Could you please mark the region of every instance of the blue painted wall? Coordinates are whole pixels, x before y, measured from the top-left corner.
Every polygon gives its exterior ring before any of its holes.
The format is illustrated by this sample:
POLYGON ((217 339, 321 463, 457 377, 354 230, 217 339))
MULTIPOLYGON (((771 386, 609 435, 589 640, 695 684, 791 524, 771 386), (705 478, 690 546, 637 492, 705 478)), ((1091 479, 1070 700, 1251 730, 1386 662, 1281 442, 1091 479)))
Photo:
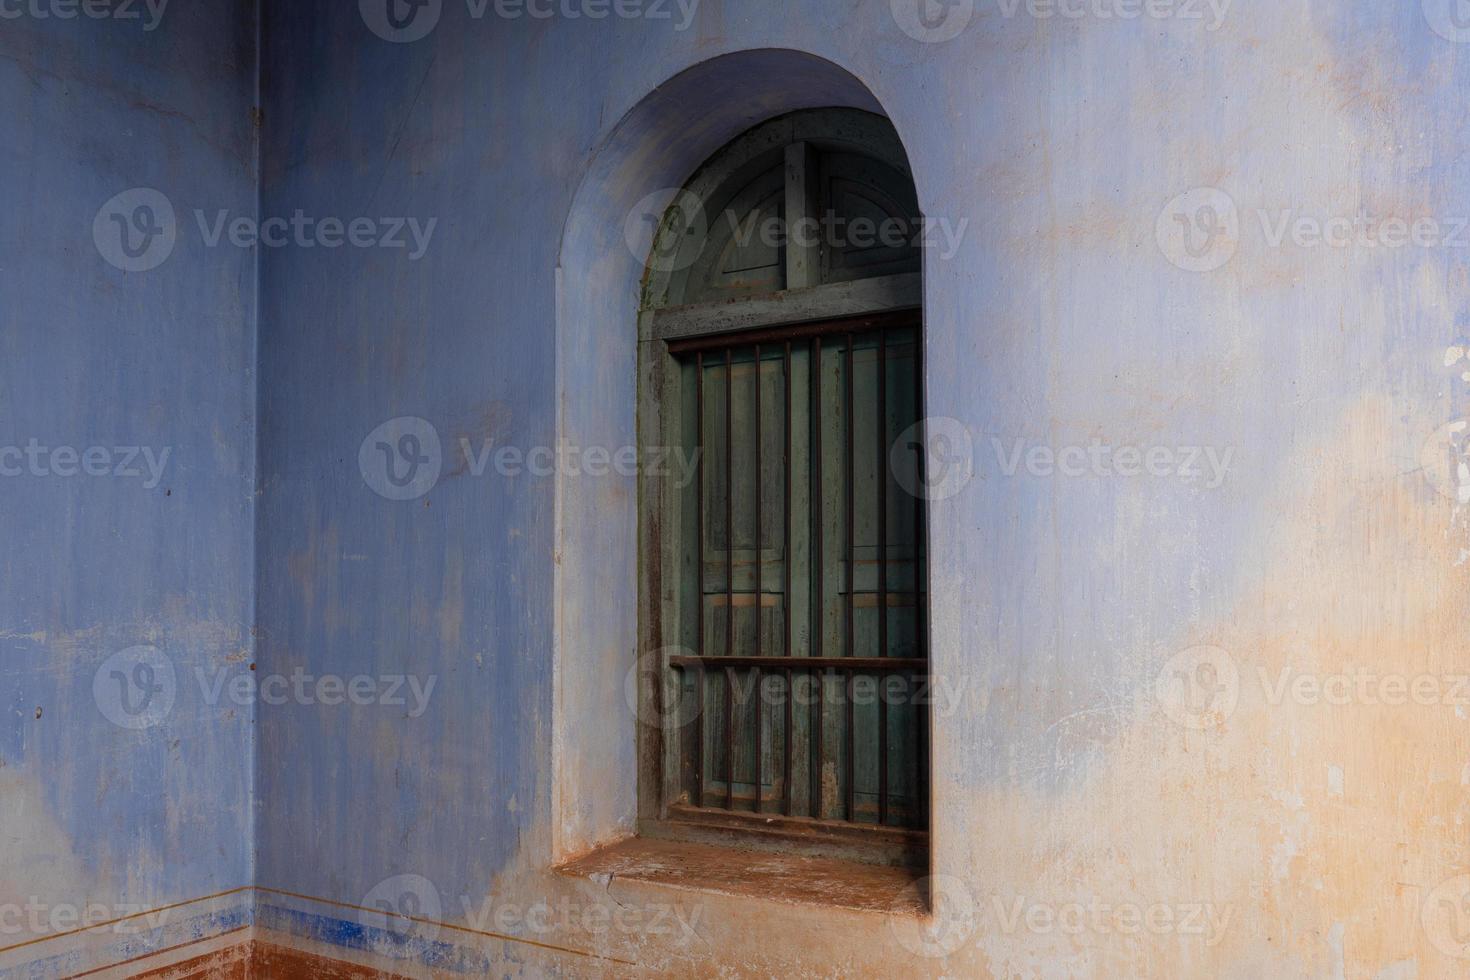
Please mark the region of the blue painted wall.
MULTIPOLYGON (((63 908, 37 932, 25 916, 7 915, 0 948, 36 939, 67 923, 65 908, 99 907, 111 917, 246 886, 252 881, 252 708, 209 693, 218 674, 248 673, 252 657, 256 256, 249 250, 205 243, 192 212, 254 217, 257 186, 255 104, 257 18, 252 3, 130 4, 125 17, 92 18, 66 7, 7 5, 0 27, 0 440, 0 749, 0 905, 63 908), (128 272, 113 214, 128 222, 139 266, 128 272), (175 211, 172 222, 157 201, 137 188, 159 191, 175 211)), ((150 948, 147 936, 110 950, 103 959, 150 948)), ((79 947, 67 968, 95 965, 79 947)), ((0 966, 28 953, 0 954, 0 966)))
MULTIPOLYGON (((1215 946, 1112 935, 1014 935, 986 917, 951 968, 1037 976, 1212 971, 1429 970, 1439 947, 1419 924, 1422 902, 1453 875, 1440 779, 1460 779, 1454 711, 1338 714, 1268 697, 1280 669, 1326 676, 1364 663, 1412 674, 1443 672, 1467 625, 1452 597, 1463 585, 1464 517, 1426 475, 1420 452, 1433 431, 1463 412, 1465 381, 1444 362, 1461 329, 1466 254, 1451 247, 1273 246, 1261 215, 1433 217, 1453 225, 1469 142, 1461 106, 1470 63, 1435 4, 1311 3, 1162 4, 1166 17, 1030 16, 1026 3, 932 5, 970 15, 952 39, 917 40, 887 0, 838 5, 707 2, 667 20, 471 16, 476 5, 444 3, 428 36, 398 44, 376 35, 353 5, 295 4, 270 11, 263 50, 270 127, 264 166, 265 209, 441 219, 424 258, 369 248, 264 258, 258 612, 265 664, 439 678, 425 714, 286 705, 264 710, 260 884, 354 904, 389 876, 422 875, 456 920, 460 899, 556 889, 524 875, 556 853, 559 832, 590 839, 627 825, 631 722, 612 695, 560 705, 554 670, 619 682, 636 649, 632 486, 472 475, 458 440, 530 448, 566 436, 615 445, 633 437, 635 267, 620 243, 625 206, 678 181, 758 111, 794 109, 811 83, 854 101, 852 77, 892 118, 907 147, 927 216, 969 228, 952 255, 926 257, 929 414, 957 420, 974 439, 975 481, 932 507, 935 667, 965 688, 960 707, 935 727, 935 862, 987 910, 992 897, 1228 903, 1236 912, 1228 939, 1215 946), (1004 471, 997 448, 1208 447, 1230 463, 1222 481, 1004 471), (378 425, 408 416, 433 424, 443 473, 424 496, 388 501, 363 479, 358 450, 378 425), (1225 651, 1236 672, 1236 707, 1203 730, 1170 721, 1169 684, 1204 644, 1225 651), (1240 216, 1218 268, 1191 272, 1170 203, 1192 188, 1215 188, 1240 216), (826 77, 790 59, 739 58, 684 85, 679 73, 725 54, 767 48, 806 52, 832 64, 826 77), (1337 840, 1382 841, 1392 825, 1422 858, 1405 890, 1386 842, 1348 861, 1337 840), (1429 749, 1389 750, 1401 736, 1429 749)), ((855 925, 806 957, 732 916, 708 927, 713 954, 814 971, 857 948, 874 963, 904 951, 855 925)), ((420 455, 427 429, 400 421, 386 442, 420 455)))
MULTIPOLYGON (((258 884, 261 922, 280 937, 475 971, 578 974, 588 949, 678 976, 729 963, 780 974, 1447 976, 1467 950, 1434 915, 1463 896, 1464 711, 1453 705, 1326 704, 1273 693, 1281 671, 1321 679, 1362 671, 1451 680, 1466 639, 1470 522, 1442 434, 1467 412, 1465 187, 1470 59, 1444 4, 1246 0, 1155 5, 1177 17, 1033 16, 1010 2, 943 5, 966 18, 953 37, 920 39, 904 2, 667 4, 668 18, 503 17, 449 0, 424 38, 396 44, 367 3, 267 3, 260 45, 264 132, 258 181, 252 165, 254 15, 181 6, 145 37, 104 22, 5 22, 0 173, 18 204, 0 223, 0 448, 27 442, 172 446, 163 480, 6 477, 1 585, 5 683, 0 806, 28 844, 0 857, 0 887, 23 893, 35 880, 152 903, 258 884), (672 186, 746 125, 813 101, 882 106, 905 141, 926 215, 964 233, 953 252, 925 256, 928 410, 972 436, 975 479, 931 508, 934 667, 962 696, 934 727, 934 868, 976 908, 941 954, 873 918, 700 896, 698 938, 519 928, 399 936, 354 908, 411 895, 426 919, 483 926, 484 902, 656 903, 657 889, 568 882, 543 870, 561 852, 627 828, 634 720, 615 693, 637 651, 633 484, 477 471, 485 448, 625 444, 634 440, 636 257, 623 244, 622 221, 643 195, 672 186), (1231 461, 1222 481, 1005 470, 1001 454, 1022 447, 1207 448, 1231 461), (123 274, 93 242, 93 218, 110 196, 139 185, 163 190, 180 217, 175 252, 156 270, 123 274), (1006 926, 1016 903, 1211 906, 1229 922, 1221 936, 1006 926), (178 673, 175 703, 160 724, 133 731, 109 722, 93 683, 107 656, 153 645, 178 673), (1442 239, 1426 246, 1272 244, 1273 221, 1359 214, 1438 222, 1442 239), (256 213, 303 239, 255 249, 209 244, 192 211, 256 213), (249 668, 283 697, 209 704, 192 669, 249 668), (1196 188, 1239 223, 1192 256, 1173 235, 1206 212, 1170 202, 1196 188), (1204 716, 1185 713, 1203 662, 1231 696, 1204 716), (260 396, 254 415, 257 262, 260 396)), ((130 653, 120 680, 155 683, 159 662, 130 653)))

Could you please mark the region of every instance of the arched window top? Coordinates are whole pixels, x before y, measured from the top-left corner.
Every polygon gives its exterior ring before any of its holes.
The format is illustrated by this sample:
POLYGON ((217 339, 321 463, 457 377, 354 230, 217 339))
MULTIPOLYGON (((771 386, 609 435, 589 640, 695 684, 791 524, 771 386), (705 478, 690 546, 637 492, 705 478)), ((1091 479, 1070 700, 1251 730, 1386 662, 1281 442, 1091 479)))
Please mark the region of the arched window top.
POLYGON ((668 205, 654 239, 643 305, 647 309, 717 302, 735 298, 919 271, 921 220, 910 168, 897 133, 887 119, 867 111, 843 108, 802 111, 779 117, 747 131, 708 160, 668 205))

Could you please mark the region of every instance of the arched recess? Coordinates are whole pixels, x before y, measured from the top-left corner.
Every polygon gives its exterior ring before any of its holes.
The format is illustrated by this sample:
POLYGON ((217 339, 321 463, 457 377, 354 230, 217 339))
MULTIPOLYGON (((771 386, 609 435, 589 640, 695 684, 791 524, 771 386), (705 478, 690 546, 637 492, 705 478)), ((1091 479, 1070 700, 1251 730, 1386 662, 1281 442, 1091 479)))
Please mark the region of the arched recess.
MULTIPOLYGON (((700 165, 737 136, 766 121, 800 109, 846 107, 884 114, 876 98, 857 77, 829 61, 797 50, 761 49, 722 55, 689 68, 657 87, 624 116, 595 154, 574 199, 563 236, 557 275, 557 440, 571 446, 618 449, 638 446, 638 311, 649 280, 646 264, 657 218, 700 165)), ((638 621, 647 597, 640 594, 637 477, 615 467, 613 473, 596 479, 560 470, 556 486, 551 754, 552 858, 561 860, 632 832, 638 815, 638 621)))

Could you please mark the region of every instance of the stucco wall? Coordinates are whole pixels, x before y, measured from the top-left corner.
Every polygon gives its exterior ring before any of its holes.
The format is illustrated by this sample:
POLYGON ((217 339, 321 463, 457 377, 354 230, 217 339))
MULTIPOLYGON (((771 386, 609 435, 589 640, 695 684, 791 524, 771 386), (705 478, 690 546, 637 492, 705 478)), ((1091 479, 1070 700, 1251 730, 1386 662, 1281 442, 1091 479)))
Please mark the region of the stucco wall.
MULTIPOLYGON (((680 71, 730 52, 771 47, 809 52, 857 78, 891 117, 907 145, 926 216, 963 232, 953 254, 927 256, 928 409, 972 435, 974 480, 931 507, 935 665, 963 694, 935 729, 935 867, 969 892, 977 914, 949 967, 999 975, 1453 975, 1441 927, 1419 921, 1433 890, 1462 871, 1463 712, 1450 705, 1327 704, 1277 690, 1282 674, 1452 675, 1464 635, 1464 523, 1420 462, 1425 440, 1462 411, 1465 383, 1445 358, 1460 329, 1465 257, 1449 236, 1462 207, 1465 59, 1416 4, 1246 3, 1155 6, 1173 16, 1049 18, 982 2, 956 38, 925 44, 906 33, 886 2, 701 4, 684 31, 677 6, 668 19, 477 18, 450 2, 426 38, 393 44, 367 30, 355 9, 295 4, 269 21, 267 201, 329 212, 439 216, 434 244, 419 262, 345 250, 267 267, 260 584, 266 661, 439 676, 422 716, 290 707, 267 712, 262 833, 261 884, 354 904, 390 875, 422 875, 453 922, 495 897, 528 903, 563 887, 534 873, 552 854, 551 825, 575 840, 626 820, 629 719, 618 700, 554 705, 552 670, 612 675, 633 659, 633 498, 618 479, 473 476, 458 446, 631 442, 634 287, 618 227, 574 237, 589 173, 629 201, 666 187, 693 147, 712 149, 738 110, 688 140, 677 106, 662 136, 647 118, 615 175, 598 155, 618 146, 631 111, 680 71), (374 426, 401 415, 430 420, 443 442, 443 477, 414 502, 388 502, 364 484, 356 452, 374 426), (1282 211, 1323 221, 1362 210, 1375 218, 1439 218, 1442 238, 1429 248, 1272 242, 1282 211), (1098 903, 1171 909, 1173 927, 1131 931, 1108 916, 1079 931, 1007 921, 1021 907, 1098 903), (1239 233, 1196 261, 1181 250, 1173 215, 1227 214, 1220 195, 1170 201, 1205 186, 1234 201, 1239 233), (1022 448, 1103 445, 1110 455, 1070 477, 1037 462, 1006 473, 1018 439, 1022 448), (1203 721, 1180 711, 1180 672, 1229 689, 1203 721), (1111 452, 1160 449, 1155 470, 1192 466, 1201 476, 1118 476, 1111 452), (611 746, 591 777, 576 753, 554 768, 551 746, 567 735, 611 746), (568 313, 580 294, 613 298, 597 323, 568 313), (1200 936, 1180 923, 1195 910, 1221 927, 1200 936), (567 787, 609 791, 590 804, 567 787)), ((698 939, 559 934, 674 971, 683 957, 812 974, 910 958, 894 931, 802 913, 754 914, 711 900, 698 939), (831 941, 798 939, 823 920, 831 941)), ((808 90, 745 65, 707 78, 697 105, 794 109, 808 90)), ((490 959, 530 954, 489 942, 490 959)))
POLYGON ((206 242, 193 213, 254 216, 256 19, 251 3, 122 4, 100 19, 68 6, 6 4, 0 15, 0 413, 0 946, 0 972, 37 959, 25 976, 61 976, 241 923, 250 913, 244 897, 197 903, 59 940, 55 934, 248 886, 252 879, 252 709, 216 692, 215 679, 248 672, 251 655, 255 263, 252 251, 206 242), (136 256, 126 256, 113 215, 127 222, 136 256), (151 222, 130 224, 145 205, 151 222))
POLYGON ((258 716, 257 926, 306 947, 424 973, 884 975, 1454 977, 1467 962, 1465 785, 1466 499, 1451 463, 1466 410, 1466 50, 1447 3, 1273 2, 1041 5, 994 0, 929 7, 928 27, 905 2, 626 4, 602 20, 453 0, 425 7, 406 41, 364 3, 268 4, 263 21, 261 217, 301 218, 304 239, 260 250, 256 676, 281 680, 268 702, 206 706, 192 672, 250 656, 251 251, 202 245, 192 208, 251 210, 249 17, 180 10, 151 40, 82 45, 58 22, 23 21, 0 37, 10 88, 0 175, 35 190, 2 228, 0 270, 47 248, 5 285, 3 424, 42 439, 174 445, 168 476, 153 489, 66 478, 5 480, 7 539, 28 542, 0 566, 7 678, 21 665, 0 774, 31 847, 5 850, 0 882, 34 875, 127 895, 197 897, 249 882, 249 712, 258 716), (552 858, 627 829, 634 718, 616 689, 637 654, 633 482, 622 477, 500 472, 495 450, 632 445, 637 255, 625 244, 626 217, 748 123, 807 104, 880 105, 903 138, 935 238, 925 265, 928 411, 971 477, 931 501, 933 660, 956 700, 934 716, 934 868, 944 901, 935 937, 896 920, 549 875, 552 858), (135 185, 164 189, 182 216, 179 247, 159 269, 128 276, 98 260, 90 230, 103 200, 135 185), (182 680, 167 722, 129 736, 96 711, 92 683, 105 655, 143 643, 165 650, 182 680), (322 223, 360 220, 360 243, 322 240, 322 223), (430 920, 403 932, 378 903, 430 920), (51 729, 47 694, 72 715, 51 729))

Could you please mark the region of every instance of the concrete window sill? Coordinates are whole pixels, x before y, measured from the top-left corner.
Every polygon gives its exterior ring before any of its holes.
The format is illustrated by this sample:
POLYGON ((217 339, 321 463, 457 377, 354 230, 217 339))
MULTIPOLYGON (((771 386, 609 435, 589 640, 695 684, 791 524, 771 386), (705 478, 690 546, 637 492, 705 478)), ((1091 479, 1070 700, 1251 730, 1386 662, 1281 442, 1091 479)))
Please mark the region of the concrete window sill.
POLYGON ((927 915, 926 900, 919 889, 920 874, 908 868, 872 865, 832 858, 776 853, 707 844, 634 837, 599 849, 560 866, 557 872, 572 876, 593 878, 604 875, 681 889, 794 904, 874 912, 927 915))

